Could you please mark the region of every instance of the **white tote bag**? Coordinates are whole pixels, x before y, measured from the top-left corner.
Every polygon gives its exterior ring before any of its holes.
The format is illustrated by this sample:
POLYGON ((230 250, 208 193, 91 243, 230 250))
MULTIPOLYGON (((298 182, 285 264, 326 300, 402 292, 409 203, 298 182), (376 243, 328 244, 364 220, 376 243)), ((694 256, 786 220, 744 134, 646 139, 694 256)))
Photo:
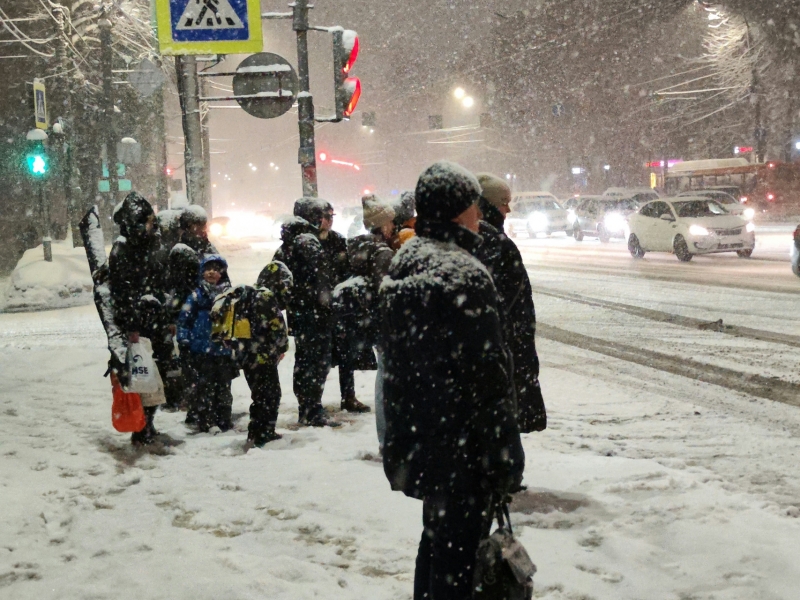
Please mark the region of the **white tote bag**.
POLYGON ((127 391, 134 393, 154 393, 158 392, 159 385, 157 369, 153 357, 152 346, 150 340, 141 336, 138 342, 129 344, 127 359, 130 376, 130 382, 127 391))

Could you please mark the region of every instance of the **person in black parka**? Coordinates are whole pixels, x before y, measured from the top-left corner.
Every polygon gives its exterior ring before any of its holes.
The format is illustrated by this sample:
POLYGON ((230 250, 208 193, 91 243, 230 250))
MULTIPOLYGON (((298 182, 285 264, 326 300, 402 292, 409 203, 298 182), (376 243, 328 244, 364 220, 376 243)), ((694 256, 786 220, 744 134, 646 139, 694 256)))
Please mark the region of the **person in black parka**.
POLYGON ((198 205, 190 205, 184 208, 179 218, 180 234, 180 242, 192 248, 199 256, 201 260, 206 255, 215 254, 219 254, 215 246, 209 241, 207 230, 208 217, 205 209, 198 205))
POLYGON ((296 348, 295 357, 293 391, 299 403, 299 424, 320 427, 338 425, 327 417, 322 405, 322 396, 326 379, 331 367, 332 329, 331 299, 332 295, 331 267, 319 239, 319 228, 313 224, 321 222, 323 206, 316 198, 302 198, 295 203, 294 216, 283 224, 281 230, 282 245, 275 253, 273 260, 283 262, 293 275, 293 286, 288 313, 290 335, 294 335, 296 348))
MULTIPOLYGON (((331 267, 332 279, 331 283, 334 288, 349 278, 351 273, 348 255, 348 239, 332 229, 334 213, 332 205, 326 201, 322 201, 323 207, 323 216, 320 226, 319 239, 326 254, 331 267)), ((346 358, 346 349, 342 347, 341 340, 332 330, 332 366, 338 366, 341 400, 341 409, 357 413, 370 412, 370 408, 359 401, 356 397, 353 365, 346 358)))
POLYGON ((511 190, 504 180, 490 174, 478 174, 478 179, 482 187, 482 194, 479 204, 483 217, 479 232, 485 242, 477 256, 488 269, 496 285, 504 312, 506 337, 514 361, 514 380, 517 397, 519 426, 522 433, 545 430, 547 423, 546 411, 539 382, 539 360, 535 344, 536 317, 530 280, 517 245, 504 232, 504 222, 511 200, 511 190))
MULTIPOLYGON (((140 335, 151 340, 155 361, 161 377, 165 382, 172 354, 171 337, 165 312, 166 294, 166 271, 155 214, 149 202, 136 192, 132 192, 115 208, 113 217, 122 234, 115 241, 109 257, 109 278, 115 322, 131 343, 138 342, 140 335)), ((148 444, 154 441, 157 434, 154 424, 154 418, 157 407, 144 407, 147 424, 144 430, 132 434, 132 444, 148 444)))
POLYGON ((444 162, 435 164, 421 174, 416 190, 417 211, 416 234, 398 252, 380 289, 382 323, 381 346, 385 354, 386 437, 383 452, 384 470, 392 488, 423 501, 423 531, 416 563, 414 600, 428 599, 471 600, 476 551, 496 502, 520 488, 525 460, 517 422, 510 358, 503 335, 498 294, 490 275, 474 255, 480 244, 478 201, 481 189, 475 177, 460 166, 444 162))

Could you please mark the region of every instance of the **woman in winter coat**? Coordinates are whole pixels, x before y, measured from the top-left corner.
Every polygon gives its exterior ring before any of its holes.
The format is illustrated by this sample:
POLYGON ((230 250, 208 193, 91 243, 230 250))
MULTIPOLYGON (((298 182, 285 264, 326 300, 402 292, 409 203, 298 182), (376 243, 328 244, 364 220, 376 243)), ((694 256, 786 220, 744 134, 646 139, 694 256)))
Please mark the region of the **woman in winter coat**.
POLYGON ((212 254, 205 257, 200 264, 198 286, 185 302, 178 319, 178 341, 182 352, 188 352, 192 375, 193 392, 191 396, 194 403, 193 410, 198 430, 207 433, 215 424, 222 432, 233 428, 231 417, 232 403, 231 382, 238 374, 230 349, 211 340, 212 324, 210 314, 216 297, 231 287, 227 272, 227 263, 221 256, 212 254))
POLYGON ((515 244, 504 232, 504 222, 511 200, 511 189, 503 179, 490 174, 479 174, 477 177, 482 187, 482 191, 479 206, 483 215, 479 231, 484 243, 478 253, 478 257, 491 274, 501 300, 507 342, 512 354, 514 366, 514 382, 516 390, 520 431, 524 433, 545 430, 547 423, 546 411, 539 382, 539 360, 535 345, 536 317, 530 281, 519 250, 515 244))
MULTIPOLYGON (((395 232, 395 213, 390 204, 373 195, 369 195, 362 198, 364 224, 369 233, 348 240, 348 253, 352 272, 354 276, 363 278, 366 282, 366 302, 372 315, 373 328, 377 329, 378 317, 378 292, 384 277, 387 273, 395 252, 390 246, 395 232)), ((383 448, 385 429, 385 421, 383 397, 383 364, 381 347, 377 346, 378 354, 375 393, 376 422, 379 446, 383 448)), ((374 331, 366 341, 370 354, 372 345, 377 343, 377 331, 374 331)))

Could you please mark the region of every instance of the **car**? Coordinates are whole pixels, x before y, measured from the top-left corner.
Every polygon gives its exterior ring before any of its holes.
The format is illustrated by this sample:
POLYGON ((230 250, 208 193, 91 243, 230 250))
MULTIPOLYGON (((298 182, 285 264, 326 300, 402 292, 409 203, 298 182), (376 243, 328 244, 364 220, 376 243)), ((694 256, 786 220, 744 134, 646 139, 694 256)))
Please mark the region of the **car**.
POLYGON ((661 196, 656 190, 649 188, 632 188, 610 187, 603 194, 603 196, 626 198, 633 198, 638 204, 640 206, 646 202, 657 199, 661 196))
POLYGON ((505 223, 506 233, 513 237, 522 232, 526 232, 532 237, 540 233, 550 234, 561 231, 570 236, 572 230, 568 218, 568 213, 559 203, 556 197, 548 192, 523 192, 514 195, 510 204, 511 212, 507 215, 505 223))
POLYGON ((717 191, 726 193, 732 196, 738 200, 742 203, 747 202, 747 198, 741 191, 740 186, 732 185, 718 185, 714 186, 706 186, 702 189, 710 191, 717 191))
POLYGON ((793 234, 793 242, 790 253, 791 257, 792 271, 800 278, 800 225, 798 225, 793 234))
POLYGON ((575 196, 570 196, 564 199, 559 201, 560 205, 567 211, 574 210, 583 198, 585 198, 588 196, 573 195, 575 196))
POLYGON ((573 225, 573 236, 576 241, 582 241, 585 236, 598 237, 602 243, 608 243, 612 237, 627 239, 627 232, 628 228, 627 217, 638 209, 638 204, 631 198, 604 197, 584 197, 576 209, 573 225))
POLYGON ((740 216, 748 220, 753 220, 755 213, 755 209, 745 206, 738 200, 738 196, 734 196, 727 192, 718 189, 709 188, 701 190, 687 191, 678 194, 678 197, 707 197, 712 199, 723 205, 726 210, 733 215, 740 216))
POLYGON ((220 237, 228 235, 228 230, 231 219, 227 216, 219 216, 211 219, 208 226, 208 235, 216 237, 220 237))
POLYGON ((740 258, 750 258, 755 245, 755 225, 738 216, 730 214, 721 204, 707 197, 672 197, 649 202, 628 217, 629 228, 628 249, 634 258, 643 258, 646 252, 673 252, 681 262, 689 262, 695 255, 735 251, 740 258))

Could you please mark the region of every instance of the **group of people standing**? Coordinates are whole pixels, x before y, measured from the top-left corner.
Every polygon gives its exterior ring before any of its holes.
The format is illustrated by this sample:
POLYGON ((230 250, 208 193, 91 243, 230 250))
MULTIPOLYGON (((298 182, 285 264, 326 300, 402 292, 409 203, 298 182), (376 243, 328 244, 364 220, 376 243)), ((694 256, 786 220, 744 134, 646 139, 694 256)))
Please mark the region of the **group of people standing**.
MULTIPOLYGON (((471 598, 476 550, 491 521, 495 505, 520 489, 525 460, 519 434, 546 429, 546 414, 539 383, 539 363, 535 343, 536 318, 529 278, 516 245, 502 231, 512 196, 506 181, 489 174, 474 175, 456 164, 439 162, 422 173, 415 189, 390 202, 372 195, 362 198, 364 234, 347 239, 331 229, 335 214, 330 202, 306 197, 295 202, 294 216, 282 225, 280 247, 253 286, 231 287, 226 262, 205 236, 205 214, 191 206, 178 217, 156 215, 145 199, 133 193, 120 205, 113 216, 123 235, 116 241, 109 262, 111 289, 117 324, 133 343, 140 335, 151 339, 158 370, 163 376, 167 408, 188 408, 187 422, 201 431, 232 428, 230 382, 243 369, 252 395, 248 445, 261 446, 281 437, 275 430, 281 396, 277 368, 288 349, 288 334, 296 339, 293 384, 301 426, 338 427, 322 405, 323 388, 332 367, 338 367, 342 409, 355 413, 371 412, 356 396, 354 370, 376 370, 375 406, 378 436, 386 474, 392 488, 423 501, 423 532, 416 564, 414 599, 454 600, 471 598), (235 333, 242 310, 247 315, 247 334, 235 333), (238 301, 239 317, 231 308, 238 301)), ((147 427, 133 436, 133 443, 146 444, 156 436, 153 407, 147 409, 147 427)))

